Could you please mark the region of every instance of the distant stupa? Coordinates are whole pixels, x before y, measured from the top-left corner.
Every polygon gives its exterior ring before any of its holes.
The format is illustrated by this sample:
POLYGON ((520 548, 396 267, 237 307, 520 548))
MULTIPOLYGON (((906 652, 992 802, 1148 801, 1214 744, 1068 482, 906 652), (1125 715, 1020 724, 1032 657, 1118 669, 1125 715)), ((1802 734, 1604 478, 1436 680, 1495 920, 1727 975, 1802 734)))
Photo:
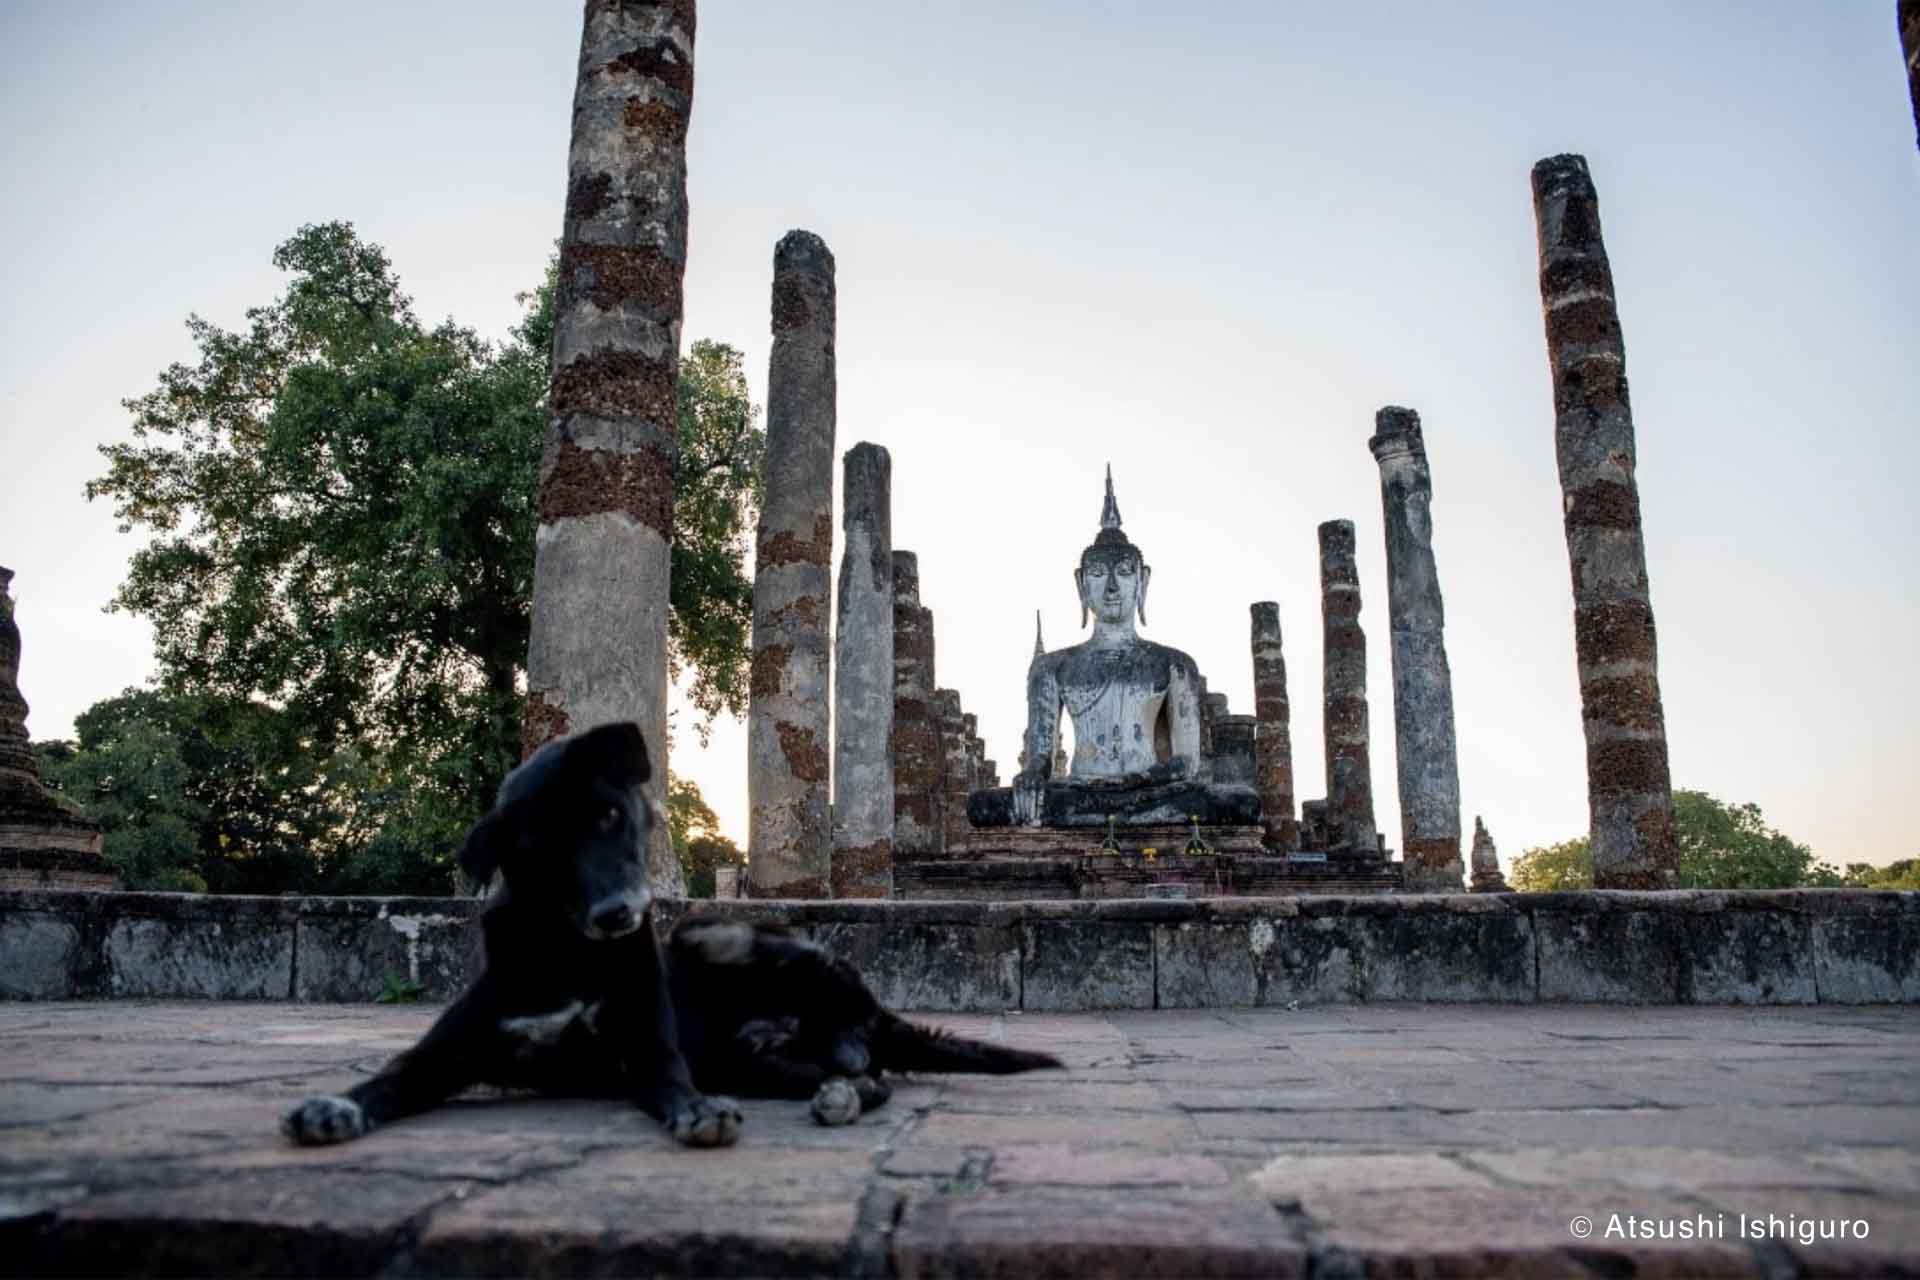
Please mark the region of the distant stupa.
POLYGON ((9 588, 14 571, 0 566, 0 890, 51 889, 114 890, 119 881, 101 856, 102 838, 99 826, 69 809, 44 787, 24 723, 29 709, 17 686, 22 641, 9 588))

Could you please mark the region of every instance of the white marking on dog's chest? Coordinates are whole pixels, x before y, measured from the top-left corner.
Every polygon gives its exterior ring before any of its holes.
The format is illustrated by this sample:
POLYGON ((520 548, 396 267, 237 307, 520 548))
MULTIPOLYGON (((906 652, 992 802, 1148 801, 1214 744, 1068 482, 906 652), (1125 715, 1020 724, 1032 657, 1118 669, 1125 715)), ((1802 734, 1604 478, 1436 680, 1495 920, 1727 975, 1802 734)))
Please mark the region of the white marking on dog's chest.
POLYGON ((502 1019, 498 1027, 504 1034, 524 1040, 530 1045, 549 1045, 557 1043, 571 1026, 582 1021, 590 1032, 595 1030, 595 1021, 600 1010, 599 1001, 589 1006, 581 1000, 575 1000, 560 1008, 544 1014, 516 1016, 502 1019))

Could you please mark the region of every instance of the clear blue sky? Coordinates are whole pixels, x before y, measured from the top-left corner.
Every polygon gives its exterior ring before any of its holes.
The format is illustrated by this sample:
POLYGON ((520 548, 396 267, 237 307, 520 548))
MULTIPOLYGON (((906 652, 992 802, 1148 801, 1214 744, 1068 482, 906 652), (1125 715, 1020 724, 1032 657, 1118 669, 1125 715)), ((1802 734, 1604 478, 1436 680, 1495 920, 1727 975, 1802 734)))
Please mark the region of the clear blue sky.
MULTIPOLYGON (((919 551, 943 684, 960 688, 1004 774, 1013 772, 1034 608, 1055 647, 1077 637, 1070 569, 1097 527, 1102 467, 1111 461, 1128 530, 1154 567, 1147 635, 1189 651, 1238 712, 1251 711, 1247 604, 1277 598, 1286 636, 1300 795, 1321 795, 1316 523, 1347 516, 1359 525, 1381 825, 1398 844, 1378 475, 1364 444, 1380 404, 1411 404, 1425 418, 1467 814, 1483 813, 1506 854, 1585 831, 1584 769, 1527 171, 1560 150, 1587 154, 1598 185, 1625 330, 1675 783, 1745 802, 1835 862, 1913 856, 1907 801, 1920 770, 1915 646, 1920 519, 1908 463, 1920 321, 1920 173, 1891 1, 1535 4, 707 3, 701 9, 691 161, 687 334, 740 345, 763 395, 771 247, 790 226, 823 234, 840 263, 840 449, 871 439, 894 453, 896 546, 919 551)), ((145 624, 101 613, 134 542, 79 491, 128 422, 119 404, 191 351, 181 322, 191 310, 228 325, 279 288, 270 249, 301 223, 345 217, 387 248, 421 311, 503 334, 558 234, 579 13, 571 3, 73 4, 15 0, 0 12, 0 160, 11 181, 0 215, 0 561, 16 569, 32 732, 59 737, 86 705, 148 675, 145 624)), ((704 753, 685 732, 674 759, 744 837, 744 731, 724 724, 704 753)))

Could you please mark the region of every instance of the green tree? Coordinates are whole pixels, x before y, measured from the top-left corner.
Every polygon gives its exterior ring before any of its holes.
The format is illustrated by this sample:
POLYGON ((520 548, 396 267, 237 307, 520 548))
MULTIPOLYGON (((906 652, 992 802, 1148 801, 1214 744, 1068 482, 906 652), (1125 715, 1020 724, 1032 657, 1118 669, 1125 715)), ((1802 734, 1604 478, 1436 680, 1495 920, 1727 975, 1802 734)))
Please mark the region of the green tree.
POLYGON ((440 796, 429 788, 401 787, 380 776, 351 747, 320 758, 306 751, 282 712, 258 703, 237 703, 208 695, 174 695, 151 689, 133 689, 90 706, 76 721, 77 741, 33 744, 49 786, 104 826, 104 852, 130 887, 216 892, 445 893, 453 885, 448 852, 456 846, 464 824, 431 808, 440 796))
POLYGON ((701 716, 695 728, 704 743, 713 718, 722 712, 746 714, 751 650, 752 580, 746 556, 763 495, 764 432, 759 425, 759 409, 750 400, 741 351, 722 343, 700 339, 692 344, 680 365, 674 542, 671 552, 669 663, 676 681, 690 667, 695 674, 687 693, 701 716))
POLYGON ((1679 850, 1679 880, 1681 888, 1770 889, 1799 887, 1808 883, 1816 865, 1811 849, 1766 825, 1760 807, 1752 803, 1728 805, 1700 791, 1678 790, 1674 794, 1674 827, 1679 850))
MULTIPOLYGON (((123 531, 151 533, 110 604, 153 623, 161 690, 276 709, 276 739, 334 767, 341 788, 360 797, 346 821, 364 840, 340 842, 331 875, 371 886, 419 879, 486 807, 517 757, 553 317, 553 271, 505 342, 493 345, 450 320, 428 327, 416 314, 385 254, 341 222, 304 227, 274 252, 288 287, 233 332, 190 316, 198 361, 165 369, 155 390, 130 401, 132 440, 102 448, 109 467, 86 494, 111 500, 123 531)), ((679 403, 681 445, 669 654, 676 676, 689 671, 702 734, 718 712, 745 710, 752 589, 742 564, 765 444, 736 350, 696 341, 683 363, 679 403)))
POLYGON ((498 351, 450 321, 429 329, 415 315, 382 251, 338 223, 303 228, 273 255, 291 281, 279 299, 249 311, 245 329, 230 333, 195 315, 188 323, 200 360, 167 368, 154 391, 126 403, 134 418, 132 442, 103 446, 109 470, 87 486, 88 497, 111 497, 123 529, 147 528, 156 536, 137 552, 111 605, 152 621, 162 685, 282 706, 316 755, 350 746, 401 751, 416 770, 460 794, 477 814, 514 760, 520 701, 516 682, 527 644, 533 525, 546 362, 535 313, 498 351))
POLYGON ((715 871, 724 864, 745 865, 745 856, 738 846, 719 833, 717 816, 706 803, 696 784, 689 780, 674 777, 669 780, 666 804, 669 833, 688 885, 690 897, 713 897, 715 890, 715 871))
MULTIPOLYGON (((1679 886, 1684 888, 1759 889, 1830 885, 1848 882, 1830 866, 1817 862, 1811 849, 1770 827, 1755 803, 1728 805, 1699 790, 1674 791, 1674 824, 1679 855, 1679 886)), ((1587 838, 1580 838, 1526 851, 1515 860, 1513 882, 1522 891, 1538 892, 1593 887, 1593 867, 1587 838)))
POLYGON ((1529 849, 1520 854, 1513 864, 1511 882, 1520 892, 1549 892, 1592 888, 1593 870, 1588 837, 1578 837, 1557 844, 1529 849))
POLYGON ((205 806, 188 793, 189 771, 179 739, 164 725, 141 717, 116 726, 110 738, 87 745, 70 742, 35 743, 33 748, 47 785, 77 810, 102 825, 102 852, 126 889, 200 893, 208 887, 200 871, 199 833, 207 817, 205 806))
POLYGON ((687 878, 689 897, 710 898, 716 894, 717 870, 724 865, 745 866, 745 853, 730 840, 717 834, 693 837, 682 856, 682 862, 687 878))
POLYGON ((1836 872, 1822 864, 1823 869, 1832 873, 1832 883, 1836 886, 1896 890, 1920 890, 1920 857, 1896 861, 1884 867, 1863 863, 1848 864, 1844 872, 1836 872))

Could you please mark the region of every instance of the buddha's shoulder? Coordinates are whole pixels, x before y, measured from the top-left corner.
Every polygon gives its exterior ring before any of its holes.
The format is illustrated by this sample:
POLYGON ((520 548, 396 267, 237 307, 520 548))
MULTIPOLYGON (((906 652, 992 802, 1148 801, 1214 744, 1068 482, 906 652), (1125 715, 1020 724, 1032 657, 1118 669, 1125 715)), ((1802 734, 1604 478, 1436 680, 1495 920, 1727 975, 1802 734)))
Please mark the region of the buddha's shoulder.
POLYGON ((1195 676, 1198 672, 1197 664, 1191 656, 1179 649, 1143 640, 1142 645, 1143 656, 1157 666, 1164 665, 1167 669, 1180 671, 1189 676, 1195 676))

